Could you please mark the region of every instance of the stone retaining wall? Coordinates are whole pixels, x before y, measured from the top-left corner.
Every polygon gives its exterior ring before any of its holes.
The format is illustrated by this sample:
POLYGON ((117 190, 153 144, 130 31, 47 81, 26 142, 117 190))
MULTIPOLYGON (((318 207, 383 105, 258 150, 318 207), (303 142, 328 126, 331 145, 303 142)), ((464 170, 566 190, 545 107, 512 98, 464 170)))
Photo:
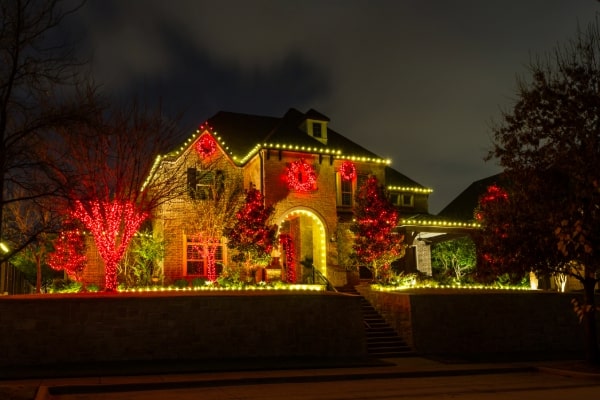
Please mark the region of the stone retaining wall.
POLYGON ((246 295, 241 292, 215 292, 196 294, 112 294, 2 296, 0 300, 0 367, 109 362, 147 360, 189 360, 278 358, 349 358, 366 356, 366 347, 359 298, 345 295, 320 292, 300 294, 264 291, 246 295))
POLYGON ((576 294, 548 292, 464 292, 434 293, 423 290, 410 293, 372 291, 366 286, 362 286, 360 291, 411 346, 419 353, 425 355, 442 355, 460 357, 508 357, 516 355, 553 358, 563 356, 584 357, 583 327, 579 323, 570 302, 576 294))

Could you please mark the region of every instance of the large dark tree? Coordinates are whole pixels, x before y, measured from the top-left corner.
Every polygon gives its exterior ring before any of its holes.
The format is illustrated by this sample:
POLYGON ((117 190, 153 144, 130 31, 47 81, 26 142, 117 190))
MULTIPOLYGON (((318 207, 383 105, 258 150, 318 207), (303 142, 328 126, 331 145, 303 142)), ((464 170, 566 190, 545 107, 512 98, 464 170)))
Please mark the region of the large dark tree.
MULTIPOLYGON (((577 33, 575 39, 560 47, 547 57, 530 63, 531 78, 518 83, 518 97, 513 109, 503 114, 500 122, 494 129, 494 145, 488 157, 498 159, 509 185, 508 201, 511 207, 496 207, 504 215, 508 238, 516 231, 532 237, 526 243, 533 246, 538 239, 538 246, 529 251, 522 245, 516 247, 523 254, 512 254, 518 258, 506 264, 508 269, 520 264, 540 268, 558 255, 563 259, 554 261, 559 264, 572 266, 566 271, 583 284, 584 293, 580 308, 586 334, 587 359, 594 362, 600 361, 596 332, 596 307, 594 294, 600 270, 600 35, 597 23, 577 33), (535 250, 543 246, 542 254, 550 254, 535 262, 535 250), (515 213, 511 216, 505 214, 507 210, 515 213)), ((503 245, 508 255, 512 245, 503 245)), ((492 218, 489 209, 485 218, 492 218)))
POLYGON ((379 279, 381 273, 390 268, 392 262, 402 257, 405 253, 404 236, 394 231, 400 218, 398 211, 387 198, 384 187, 378 183, 376 177, 370 176, 357 193, 355 211, 354 209, 355 220, 350 229, 356 235, 353 247, 353 257, 359 265, 363 265, 370 269, 375 280, 379 279))
MULTIPOLYGON (((0 241, 9 239, 11 247, 9 251, 0 253, 0 261, 6 260, 38 239, 48 229, 42 221, 37 221, 35 230, 29 230, 27 234, 9 238, 10 231, 3 230, 7 223, 6 208, 9 204, 29 202, 36 199, 57 195, 60 188, 44 177, 48 166, 45 152, 48 141, 52 141, 52 132, 59 127, 64 127, 83 120, 89 115, 90 106, 87 102, 74 101, 70 95, 82 80, 78 74, 81 64, 72 57, 71 47, 66 44, 58 31, 64 19, 75 12, 80 7, 71 3, 65 4, 55 0, 14 0, 0 2, 0 222, 0 241)), ((48 220, 54 225, 55 220, 48 220)))

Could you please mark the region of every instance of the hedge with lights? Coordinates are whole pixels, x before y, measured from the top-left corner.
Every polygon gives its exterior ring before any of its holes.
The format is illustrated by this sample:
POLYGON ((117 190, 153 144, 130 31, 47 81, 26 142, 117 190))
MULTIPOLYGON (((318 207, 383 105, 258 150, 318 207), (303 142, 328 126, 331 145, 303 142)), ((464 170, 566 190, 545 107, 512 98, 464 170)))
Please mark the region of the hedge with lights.
POLYGON ((61 232, 53 244, 55 250, 48 255, 47 264, 53 269, 59 271, 65 271, 69 277, 73 278, 78 282, 80 279, 80 275, 86 266, 87 260, 85 253, 85 245, 82 233, 77 230, 66 230, 61 232))

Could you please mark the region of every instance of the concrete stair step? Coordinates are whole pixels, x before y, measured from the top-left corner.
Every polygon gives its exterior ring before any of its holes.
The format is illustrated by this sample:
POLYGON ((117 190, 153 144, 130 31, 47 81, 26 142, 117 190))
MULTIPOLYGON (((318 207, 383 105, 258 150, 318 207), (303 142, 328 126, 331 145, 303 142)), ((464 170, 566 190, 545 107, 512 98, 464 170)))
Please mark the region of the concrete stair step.
POLYGON ((336 288, 338 292, 360 296, 360 301, 364 324, 367 344, 367 351, 370 357, 383 358, 407 357, 415 354, 413 350, 399 337, 396 331, 392 328, 372 305, 368 300, 361 296, 359 292, 353 287, 347 286, 336 288))
POLYGON ((365 327, 367 335, 368 334, 377 335, 387 334, 385 335, 399 337, 396 333, 391 327, 387 326, 381 326, 377 327, 377 326, 373 327, 367 326, 365 327))
POLYGON ((386 349, 403 350, 401 351, 410 350, 409 347, 404 344, 400 343, 396 343, 384 342, 381 343, 373 342, 367 344, 368 349, 373 350, 377 349, 379 350, 386 349))
POLYGON ((373 357, 382 358, 388 358, 401 356, 413 355, 414 357, 415 353, 411 350, 405 350, 385 349, 383 350, 373 350, 369 351, 369 356, 373 357))

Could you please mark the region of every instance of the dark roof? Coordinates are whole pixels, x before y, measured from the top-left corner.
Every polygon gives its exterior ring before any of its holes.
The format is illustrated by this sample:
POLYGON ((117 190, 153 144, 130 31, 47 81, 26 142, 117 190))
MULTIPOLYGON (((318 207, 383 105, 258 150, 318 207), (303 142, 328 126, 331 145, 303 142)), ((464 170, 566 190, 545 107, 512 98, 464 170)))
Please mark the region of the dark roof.
POLYGON ((503 184, 503 174, 497 174, 474 182, 461 193, 441 211, 437 214, 439 216, 451 219, 465 220, 466 221, 474 219, 474 211, 477 207, 480 196, 485 193, 488 187, 494 184, 503 184))
POLYGON ((404 187, 428 189, 426 187, 409 178, 409 177, 390 167, 386 167, 385 172, 385 179, 386 177, 385 185, 387 188, 392 187, 404 187))
POLYGON ((330 119, 326 116, 311 108, 310 110, 306 112, 306 117, 312 119, 320 121, 330 121, 330 119))
MULTIPOLYGON (((329 118, 313 109, 305 113, 292 108, 281 118, 240 113, 220 111, 201 125, 200 130, 208 129, 218 141, 221 146, 238 165, 243 165, 254 152, 260 147, 266 148, 291 149, 313 153, 320 153, 333 154, 336 158, 363 159, 367 161, 386 162, 383 158, 333 130, 328 127, 326 144, 306 133, 306 119, 328 122, 329 118)), ((418 189, 428 194, 431 190, 390 167, 386 166, 386 187, 418 189)), ((193 142, 190 137, 189 146, 193 142)))
POLYGON ((306 114, 295 109, 291 109, 281 118, 245 114, 221 111, 206 121, 230 155, 238 161, 246 156, 258 145, 266 146, 282 145, 303 147, 313 149, 317 152, 322 151, 340 151, 339 155, 362 157, 373 159, 382 159, 379 156, 339 134, 331 129, 327 128, 327 145, 312 137, 302 130, 303 124, 307 118, 328 121, 327 117, 312 109, 306 114))
POLYGON ((278 118, 236 113, 221 111, 206 121, 212 129, 216 136, 222 138, 224 145, 229 151, 235 155, 240 156, 246 155, 272 131, 276 127, 279 122, 278 118))

